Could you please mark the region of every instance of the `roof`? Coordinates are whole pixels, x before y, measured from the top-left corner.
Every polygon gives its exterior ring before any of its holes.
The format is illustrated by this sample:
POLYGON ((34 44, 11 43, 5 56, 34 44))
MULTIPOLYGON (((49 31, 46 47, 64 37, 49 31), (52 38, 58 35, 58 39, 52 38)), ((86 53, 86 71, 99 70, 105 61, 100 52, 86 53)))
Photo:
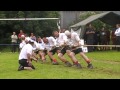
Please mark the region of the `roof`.
POLYGON ((109 24, 110 25, 114 25, 118 23, 120 23, 120 15, 119 15, 116 13, 112 12, 108 11, 110 12, 106 12, 99 14, 93 15, 82 21, 78 23, 71 26, 69 27, 76 27, 83 26, 87 24, 92 22, 93 21, 97 20, 98 19, 105 23, 109 24))

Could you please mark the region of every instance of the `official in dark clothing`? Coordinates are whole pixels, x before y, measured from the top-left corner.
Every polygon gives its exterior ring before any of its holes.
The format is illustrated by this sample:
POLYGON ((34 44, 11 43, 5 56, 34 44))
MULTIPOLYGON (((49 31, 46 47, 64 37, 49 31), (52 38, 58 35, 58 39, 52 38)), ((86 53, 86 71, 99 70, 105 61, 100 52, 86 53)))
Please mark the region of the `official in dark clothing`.
MULTIPOLYGON (((116 29, 113 29, 111 33, 111 35, 112 45, 116 45, 116 37, 115 33, 116 29)), ((116 47, 112 47, 112 50, 116 50, 116 47)))
MULTIPOLYGON (((100 31, 98 29, 96 32, 95 30, 94 39, 94 45, 100 45, 100 31)), ((94 50, 99 50, 98 47, 94 47, 94 50)))
MULTIPOLYGON (((86 28, 86 36, 87 40, 86 38, 86 44, 89 45, 93 45, 94 43, 94 36, 95 32, 91 24, 90 23, 88 28, 86 28)), ((93 46, 88 46, 88 52, 92 52, 93 50, 93 46)))
MULTIPOLYGON (((103 27, 100 32, 100 37, 101 45, 107 45, 107 34, 105 28, 103 27)), ((101 47, 101 50, 106 50, 106 47, 101 47)))

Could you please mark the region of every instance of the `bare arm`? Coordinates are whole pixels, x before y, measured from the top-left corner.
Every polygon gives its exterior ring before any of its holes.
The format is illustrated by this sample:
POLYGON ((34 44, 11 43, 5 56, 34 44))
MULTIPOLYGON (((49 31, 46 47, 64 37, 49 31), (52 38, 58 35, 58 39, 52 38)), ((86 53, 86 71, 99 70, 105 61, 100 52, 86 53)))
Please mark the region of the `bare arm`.
POLYGON ((28 62, 31 67, 32 64, 30 57, 31 57, 31 56, 28 52, 27 56, 28 58, 28 62))

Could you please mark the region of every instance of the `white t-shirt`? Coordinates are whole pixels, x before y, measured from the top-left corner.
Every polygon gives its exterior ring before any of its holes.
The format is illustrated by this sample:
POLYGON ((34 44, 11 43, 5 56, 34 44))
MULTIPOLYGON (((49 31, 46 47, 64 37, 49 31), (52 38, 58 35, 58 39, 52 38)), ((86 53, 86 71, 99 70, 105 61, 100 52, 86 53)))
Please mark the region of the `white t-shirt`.
POLYGON ((19 48, 21 49, 26 45, 25 40, 21 40, 23 41, 19 44, 19 48))
POLYGON ((116 28, 115 34, 116 36, 120 36, 120 28, 118 28, 117 30, 116 28))
POLYGON ((40 44, 38 41, 38 45, 37 49, 40 50, 44 50, 45 46, 43 41, 42 39, 40 44))
POLYGON ((54 37, 50 36, 52 37, 47 37, 48 41, 47 45, 45 42, 45 47, 47 50, 51 50, 53 46, 56 46, 56 39, 55 41, 54 37))
POLYGON ((71 33, 71 38, 69 38, 69 42, 70 44, 75 46, 80 45, 80 40, 79 36, 76 32, 72 32, 74 33, 71 33))
POLYGON ((55 38, 51 36, 52 37, 47 37, 48 41, 50 44, 50 46, 56 46, 56 42, 55 38))
POLYGON ((65 33, 59 33, 59 37, 56 38, 57 46, 59 46, 63 45, 63 44, 68 42, 67 35, 66 37, 65 33))
POLYGON ((19 56, 19 60, 24 59, 28 59, 27 54, 30 53, 28 54, 32 55, 32 52, 33 48, 31 44, 26 44, 22 49, 19 56))
POLYGON ((33 50, 36 50, 38 47, 38 43, 35 41, 34 40, 33 50))
POLYGON ((17 39, 18 39, 17 35, 11 35, 11 37, 12 41, 10 42, 14 42, 17 43, 17 39))

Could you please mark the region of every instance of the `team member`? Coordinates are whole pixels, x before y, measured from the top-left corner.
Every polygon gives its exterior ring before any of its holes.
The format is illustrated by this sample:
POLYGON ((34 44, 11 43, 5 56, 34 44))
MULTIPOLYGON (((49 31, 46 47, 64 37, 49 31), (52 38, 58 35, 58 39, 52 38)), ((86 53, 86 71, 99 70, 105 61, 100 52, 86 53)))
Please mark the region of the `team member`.
POLYGON ((64 47, 66 42, 67 42, 67 35, 66 37, 65 33, 60 33, 57 31, 53 31, 53 35, 55 36, 57 45, 56 46, 60 47, 58 48, 57 49, 58 57, 61 61, 65 63, 67 67, 68 66, 71 67, 72 66, 70 62, 65 59, 64 55, 66 52, 66 47, 64 47))
POLYGON ((19 61, 20 67, 19 65, 18 71, 24 70, 24 69, 28 70, 32 70, 36 68, 32 65, 31 58, 30 58, 32 55, 33 46, 32 48, 33 44, 34 46, 34 41, 33 40, 29 40, 29 43, 24 46, 21 51, 19 55, 19 61))
POLYGON ((67 50, 67 53, 69 57, 70 57, 74 64, 75 65, 79 68, 83 68, 82 67, 80 63, 78 63, 78 61, 75 57, 76 54, 80 53, 81 57, 87 62, 88 66, 87 67, 91 69, 93 68, 93 67, 90 60, 83 52, 81 47, 80 46, 80 39, 77 33, 73 32, 74 33, 70 33, 67 29, 67 31, 65 31, 65 33, 70 40, 71 42, 71 48, 72 48, 70 53, 70 50, 67 50))
MULTIPOLYGON (((55 41, 54 37, 50 36, 52 37, 45 37, 44 36, 43 41, 45 45, 45 49, 46 51, 45 52, 47 53, 51 60, 53 65, 58 65, 58 63, 56 59, 56 58, 53 57, 54 53, 55 55, 56 49, 56 39, 55 41)), ((44 53, 44 55, 45 55, 45 54, 44 53)))
POLYGON ((44 51, 44 43, 41 37, 39 36, 38 35, 37 42, 38 46, 36 52, 35 50, 36 55, 37 53, 40 58, 39 60, 42 60, 43 63, 47 61, 46 60, 45 55, 43 51, 44 51))
POLYGON ((21 44, 20 42, 19 46, 20 52, 22 48, 26 45, 25 36, 23 35, 21 35, 21 44))

